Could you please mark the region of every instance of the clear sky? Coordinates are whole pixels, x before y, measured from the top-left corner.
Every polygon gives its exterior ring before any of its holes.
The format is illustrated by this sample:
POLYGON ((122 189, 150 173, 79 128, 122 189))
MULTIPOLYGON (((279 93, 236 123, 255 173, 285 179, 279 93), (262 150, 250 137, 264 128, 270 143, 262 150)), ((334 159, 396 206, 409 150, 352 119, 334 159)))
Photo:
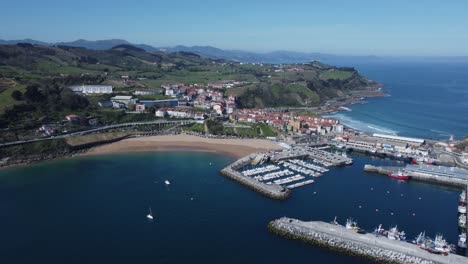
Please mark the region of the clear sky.
POLYGON ((19 39, 30 38, 47 42, 70 41, 81 38, 91 40, 116 38, 125 39, 131 42, 149 44, 155 46, 196 45, 209 45, 227 49, 238 49, 256 51, 286 50, 363 55, 468 55, 468 0, 313 0, 228 0, 129 0, 125 1, 115 0, 29 0, 1 0, 0 39, 19 39))

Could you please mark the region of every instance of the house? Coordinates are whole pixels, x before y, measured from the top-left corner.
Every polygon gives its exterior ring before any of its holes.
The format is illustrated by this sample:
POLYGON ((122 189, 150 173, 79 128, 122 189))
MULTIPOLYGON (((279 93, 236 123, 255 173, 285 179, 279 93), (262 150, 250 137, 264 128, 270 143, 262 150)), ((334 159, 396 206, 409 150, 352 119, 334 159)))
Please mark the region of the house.
POLYGON ((164 118, 167 114, 166 110, 162 108, 160 109, 159 109, 155 112, 155 116, 157 117, 164 118))
POLYGON ((198 112, 194 113, 193 119, 198 120, 204 120, 205 118, 205 114, 202 112, 198 112))
POLYGON ((39 128, 39 131, 44 133, 45 135, 50 136, 54 135, 58 132, 56 128, 57 127, 55 127, 51 125, 44 125, 39 128))
POLYGON ((213 106, 213 110, 217 112, 216 113, 219 115, 222 115, 223 114, 223 110, 224 110, 222 106, 220 105, 222 104, 216 104, 213 106))
POLYGON ((98 101, 98 106, 104 108, 109 108, 113 107, 113 105, 112 101, 100 101, 99 103, 98 101))
POLYGON ((136 104, 135 109, 135 111, 142 113, 146 111, 145 105, 143 104, 136 104))
POLYGON ((125 104, 121 102, 115 101, 111 101, 112 103, 112 107, 118 109, 122 109, 126 108, 125 104))
POLYGON ((66 120, 73 123, 79 123, 80 121, 80 117, 76 116, 78 115, 71 114, 66 116, 66 120))
POLYGON ((109 85, 72 85, 67 87, 73 91, 73 92, 81 94, 111 94, 113 91, 113 86, 109 85))
POLYGON ((463 152, 462 161, 463 163, 468 164, 468 152, 463 152))
POLYGON ((116 96, 109 99, 113 102, 118 102, 122 103, 126 106, 128 106, 128 104, 135 104, 136 102, 136 100, 131 96, 116 96))

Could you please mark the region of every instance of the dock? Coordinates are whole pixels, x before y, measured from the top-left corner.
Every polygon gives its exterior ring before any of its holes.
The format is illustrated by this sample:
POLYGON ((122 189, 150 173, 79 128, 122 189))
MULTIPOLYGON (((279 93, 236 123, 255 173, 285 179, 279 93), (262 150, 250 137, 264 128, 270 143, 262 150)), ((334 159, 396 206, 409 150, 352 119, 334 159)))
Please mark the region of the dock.
POLYGON ((230 178, 270 198, 282 200, 287 199, 291 194, 292 189, 312 184, 316 181, 311 178, 317 178, 330 170, 326 167, 335 166, 348 165, 352 164, 352 159, 342 154, 331 153, 323 150, 310 147, 293 147, 279 152, 259 153, 249 155, 238 160, 221 170, 220 174, 230 178))
POLYGON ((416 245, 401 241, 391 240, 384 237, 378 237, 372 234, 359 234, 342 226, 318 221, 307 222, 285 217, 270 222, 268 226, 270 231, 281 236, 292 239, 300 240, 320 246, 329 248, 355 256, 360 256, 365 258, 369 258, 378 262, 409 263, 442 263, 440 264, 450 263, 457 264, 468 263, 468 258, 460 255, 450 254, 447 256, 432 254, 420 248, 416 245))
MULTIPOLYGON (((386 175, 390 173, 397 173, 399 169, 414 180, 435 183, 445 185, 465 188, 468 183, 468 178, 456 177, 446 174, 441 171, 441 173, 437 173, 437 171, 423 171, 418 169, 413 165, 408 165, 405 167, 391 167, 381 166, 365 165, 364 170, 368 172, 374 172, 386 175)), ((426 165, 436 169, 440 166, 426 165)))
POLYGON ((297 146, 293 148, 288 150, 283 150, 282 152, 278 152, 271 155, 271 160, 275 162, 292 159, 312 159, 324 164, 328 166, 335 166, 348 165, 352 164, 352 159, 348 157, 342 155, 336 154, 319 149, 310 147, 297 147, 297 146))
POLYGON ((280 200, 284 200, 290 197, 291 191, 287 188, 282 187, 281 185, 275 184, 267 184, 257 180, 251 177, 245 176, 238 170, 251 163, 256 161, 258 155, 253 154, 238 160, 224 168, 220 172, 220 174, 229 178, 258 192, 270 198, 280 200))

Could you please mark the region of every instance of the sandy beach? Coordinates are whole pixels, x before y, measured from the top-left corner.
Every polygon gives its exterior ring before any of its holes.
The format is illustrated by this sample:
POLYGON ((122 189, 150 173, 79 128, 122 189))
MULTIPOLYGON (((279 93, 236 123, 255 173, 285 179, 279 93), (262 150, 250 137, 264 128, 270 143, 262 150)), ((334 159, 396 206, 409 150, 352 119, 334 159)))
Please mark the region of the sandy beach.
POLYGON ((238 157, 242 157, 255 152, 262 152, 281 149, 281 147, 272 141, 257 139, 217 139, 207 138, 189 135, 164 135, 158 136, 135 138, 128 139, 113 143, 93 148, 86 152, 84 155, 90 155, 114 153, 143 152, 170 151, 178 150, 182 151, 207 152, 220 153, 238 157))

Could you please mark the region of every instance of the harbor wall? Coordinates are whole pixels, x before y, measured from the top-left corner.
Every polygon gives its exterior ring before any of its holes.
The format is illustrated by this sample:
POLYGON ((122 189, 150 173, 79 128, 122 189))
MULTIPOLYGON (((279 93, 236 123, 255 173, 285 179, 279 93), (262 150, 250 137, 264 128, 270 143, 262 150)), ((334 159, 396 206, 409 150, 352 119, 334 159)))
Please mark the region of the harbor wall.
MULTIPOLYGON (((453 178, 449 177, 430 175, 421 173, 409 172, 404 172, 411 177, 411 180, 414 180, 439 184, 443 185, 459 187, 465 188, 467 184, 467 180, 453 178)), ((396 173, 400 169, 404 170, 404 167, 382 167, 370 165, 364 165, 364 171, 378 173, 386 175, 390 173, 396 173)))
POLYGON ((245 176, 241 174, 238 170, 242 168, 248 164, 254 159, 256 155, 249 155, 229 165, 220 171, 220 174, 229 178, 272 199, 280 200, 284 200, 289 198, 291 194, 290 190, 279 185, 274 184, 268 185, 264 183, 258 181, 250 177, 245 176))
POLYGON ((284 217, 270 222, 268 226, 270 231, 281 236, 291 239, 299 240, 316 245, 329 248, 347 254, 371 259, 378 262, 402 263, 415 263, 419 264, 434 263, 464 263, 468 263, 468 258, 453 254, 446 256, 432 254, 419 248, 418 246, 405 242, 388 239, 384 237, 377 237, 371 234, 359 234, 352 230, 349 230, 344 227, 323 222, 305 222, 295 219, 284 217))

